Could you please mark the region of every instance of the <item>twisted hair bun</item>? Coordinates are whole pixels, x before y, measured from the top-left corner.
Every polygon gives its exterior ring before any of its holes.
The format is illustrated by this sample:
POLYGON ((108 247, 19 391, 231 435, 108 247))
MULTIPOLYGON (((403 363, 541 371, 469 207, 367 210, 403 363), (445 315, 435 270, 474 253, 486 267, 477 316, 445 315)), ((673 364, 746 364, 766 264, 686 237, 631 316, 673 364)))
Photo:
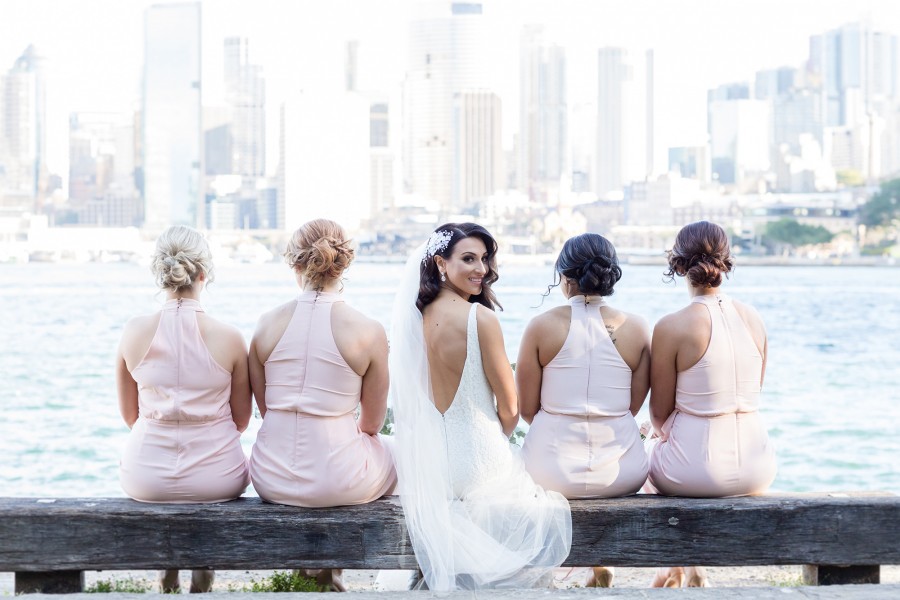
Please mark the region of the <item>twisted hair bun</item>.
POLYGON ((339 278, 354 259, 355 253, 352 247, 351 240, 347 238, 343 228, 335 222, 327 219, 317 219, 304 224, 295 231, 284 254, 286 262, 316 289, 323 289, 328 282, 339 278))
POLYGON ((190 287, 196 283, 202 273, 208 284, 214 280, 211 254, 207 242, 199 232, 192 228, 184 226, 172 226, 163 232, 157 240, 156 247, 151 260, 151 269, 156 279, 157 285, 164 290, 176 292, 190 287))
POLYGON ((615 250, 611 242, 599 234, 587 233, 568 239, 562 249, 556 263, 557 273, 575 282, 580 293, 590 295, 611 296, 614 292, 614 286, 621 279, 622 273, 615 250))
POLYGON ((692 286, 706 288, 717 287, 721 285, 724 276, 731 272, 734 266, 727 235, 720 226, 706 221, 699 221, 685 226, 679 232, 672 250, 668 252, 669 270, 664 274, 671 278, 677 275, 686 277, 692 286))

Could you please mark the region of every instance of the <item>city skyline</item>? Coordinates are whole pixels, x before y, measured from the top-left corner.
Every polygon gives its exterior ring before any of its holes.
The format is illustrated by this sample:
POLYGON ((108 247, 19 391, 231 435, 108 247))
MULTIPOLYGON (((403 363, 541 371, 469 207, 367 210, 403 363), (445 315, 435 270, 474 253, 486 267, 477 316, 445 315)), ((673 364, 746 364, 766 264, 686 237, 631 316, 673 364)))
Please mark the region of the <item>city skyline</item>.
MULTIPOLYGON (((895 33, 900 29, 900 15, 890 2, 726 2, 694 1, 675 5, 645 1, 603 4, 563 0, 551 3, 543 1, 484 0, 484 14, 493 44, 486 65, 492 89, 503 99, 503 147, 508 151, 519 126, 519 42, 524 24, 544 24, 548 40, 566 47, 570 106, 596 100, 596 51, 604 45, 654 50, 659 101, 658 136, 662 148, 702 144, 706 135, 706 90, 730 81, 753 81, 755 71, 801 65, 809 55, 810 37, 867 17, 877 28, 895 33)), ((266 1, 253 3, 223 0, 202 3, 202 58, 203 106, 215 106, 225 103, 223 39, 233 35, 250 40, 250 62, 261 66, 267 83, 268 172, 273 174, 277 156, 277 110, 297 87, 336 93, 344 88, 346 42, 358 39, 358 89, 394 94, 406 74, 409 21, 440 4, 401 0, 372 3, 341 1, 326 4, 307 2, 293 3, 296 15, 286 15, 282 4, 266 1)), ((32 42, 47 62, 48 170, 66 176, 68 172, 68 118, 73 112, 96 111, 127 113, 139 107, 144 9, 154 3, 143 0, 126 2, 105 0, 81 4, 42 0, 4 2, 5 17, 0 23, 0 67, 5 71, 32 42)))

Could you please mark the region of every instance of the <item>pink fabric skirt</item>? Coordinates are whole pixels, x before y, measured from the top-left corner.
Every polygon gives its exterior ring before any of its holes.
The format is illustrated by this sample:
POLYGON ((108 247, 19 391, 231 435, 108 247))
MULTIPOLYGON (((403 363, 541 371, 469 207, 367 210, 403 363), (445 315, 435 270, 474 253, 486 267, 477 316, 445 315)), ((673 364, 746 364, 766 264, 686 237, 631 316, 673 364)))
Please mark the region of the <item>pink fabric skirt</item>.
POLYGON ((775 452, 758 412, 736 413, 712 417, 701 417, 676 410, 663 427, 662 437, 652 450, 648 490, 665 495, 696 497, 723 497, 761 494, 770 486, 775 477, 777 469, 775 452))
POLYGON ((134 425, 126 443, 120 463, 120 479, 123 491, 135 500, 157 503, 210 503, 231 500, 241 495, 249 483, 247 460, 240 444, 240 435, 231 417, 206 422, 166 421, 150 420, 140 417, 134 425))
POLYGON ((270 409, 266 414, 251 454, 250 473, 254 487, 260 497, 269 502, 306 507, 326 507, 367 503, 393 491, 397 479, 390 453, 380 436, 371 436, 360 431, 352 414, 330 417, 270 409))
POLYGON ((556 491, 570 499, 625 496, 636 493, 646 481, 648 470, 648 459, 636 423, 631 415, 616 417, 590 417, 553 414, 541 410, 535 417, 524 441, 523 452, 526 468, 536 482, 546 489, 556 491))

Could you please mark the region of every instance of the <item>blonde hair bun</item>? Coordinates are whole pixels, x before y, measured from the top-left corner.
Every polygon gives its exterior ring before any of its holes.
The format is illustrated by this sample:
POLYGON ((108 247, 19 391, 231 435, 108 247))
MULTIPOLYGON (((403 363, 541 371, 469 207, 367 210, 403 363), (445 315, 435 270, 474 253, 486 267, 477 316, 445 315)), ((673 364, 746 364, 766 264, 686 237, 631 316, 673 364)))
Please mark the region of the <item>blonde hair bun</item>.
POLYGON ((207 283, 211 283, 214 278, 211 253, 204 237, 196 229, 178 225, 169 227, 159 236, 151 262, 151 269, 160 288, 169 291, 179 291, 192 286, 203 275, 207 283))

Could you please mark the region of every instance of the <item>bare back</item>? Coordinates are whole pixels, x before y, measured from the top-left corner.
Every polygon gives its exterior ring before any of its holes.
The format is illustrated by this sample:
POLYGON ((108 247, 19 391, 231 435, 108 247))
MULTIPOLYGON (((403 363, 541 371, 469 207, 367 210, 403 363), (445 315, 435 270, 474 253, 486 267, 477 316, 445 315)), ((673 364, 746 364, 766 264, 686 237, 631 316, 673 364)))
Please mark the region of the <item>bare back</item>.
POLYGON ((466 346, 467 340, 467 320, 471 304, 458 297, 446 296, 437 299, 426 307, 423 314, 424 331, 434 406, 443 414, 452 404, 462 376, 467 354, 466 346))

